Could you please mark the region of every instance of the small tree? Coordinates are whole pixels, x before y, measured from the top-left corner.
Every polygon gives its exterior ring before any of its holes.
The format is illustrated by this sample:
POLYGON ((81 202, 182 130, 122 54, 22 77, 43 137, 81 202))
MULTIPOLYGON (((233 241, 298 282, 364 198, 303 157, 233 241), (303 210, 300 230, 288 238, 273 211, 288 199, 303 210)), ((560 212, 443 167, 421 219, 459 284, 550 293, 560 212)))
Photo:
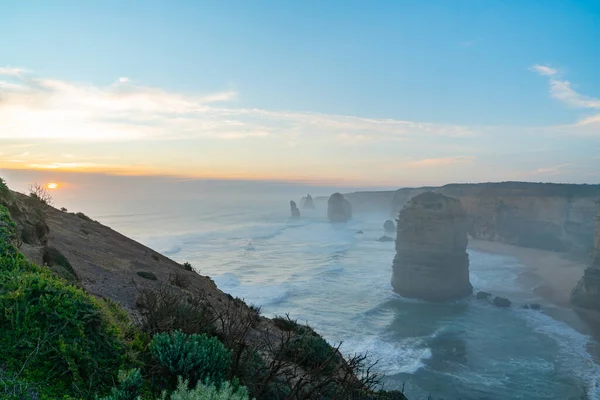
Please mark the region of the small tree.
POLYGON ((30 194, 29 192, 30 197, 44 204, 49 205, 53 205, 53 199, 51 195, 45 187, 37 183, 32 183, 29 187, 30 194))

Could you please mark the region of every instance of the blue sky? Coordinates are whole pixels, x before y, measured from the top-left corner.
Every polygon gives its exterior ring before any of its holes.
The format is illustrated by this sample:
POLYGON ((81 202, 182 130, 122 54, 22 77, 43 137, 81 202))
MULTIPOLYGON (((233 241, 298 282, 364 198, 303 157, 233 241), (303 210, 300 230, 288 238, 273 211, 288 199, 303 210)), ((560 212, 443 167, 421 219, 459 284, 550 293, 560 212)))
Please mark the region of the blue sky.
POLYGON ((120 174, 165 175, 207 178, 268 179, 371 185, 408 185, 505 180, 522 180, 596 183, 600 177, 600 1, 169 1, 0 1, 0 168, 120 174))

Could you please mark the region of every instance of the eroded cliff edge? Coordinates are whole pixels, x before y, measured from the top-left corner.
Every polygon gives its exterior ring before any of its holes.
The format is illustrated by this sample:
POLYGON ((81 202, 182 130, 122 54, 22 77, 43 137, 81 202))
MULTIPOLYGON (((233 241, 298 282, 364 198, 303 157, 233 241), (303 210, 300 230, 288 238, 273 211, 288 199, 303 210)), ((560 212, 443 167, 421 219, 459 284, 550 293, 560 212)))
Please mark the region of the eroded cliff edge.
POLYGON ((513 182, 465 184, 451 184, 436 188, 404 188, 396 191, 391 206, 391 212, 395 217, 410 198, 426 191, 433 191, 459 199, 467 214, 468 232, 473 238, 520 246, 554 251, 587 253, 593 246, 594 228, 594 218, 596 211, 595 201, 600 198, 600 185, 552 184, 513 182))
POLYGON ((600 311, 600 201, 596 201, 597 211, 595 221, 595 234, 594 247, 592 255, 592 261, 589 267, 585 270, 584 275, 573 290, 571 297, 572 304, 579 307, 600 311))
POLYGON ((467 250, 467 220, 465 212, 459 200, 435 192, 425 192, 414 197, 400 211, 397 225, 396 254, 393 263, 392 286, 396 292, 402 296, 434 301, 454 300, 472 294, 472 287, 469 281, 469 260, 467 250))

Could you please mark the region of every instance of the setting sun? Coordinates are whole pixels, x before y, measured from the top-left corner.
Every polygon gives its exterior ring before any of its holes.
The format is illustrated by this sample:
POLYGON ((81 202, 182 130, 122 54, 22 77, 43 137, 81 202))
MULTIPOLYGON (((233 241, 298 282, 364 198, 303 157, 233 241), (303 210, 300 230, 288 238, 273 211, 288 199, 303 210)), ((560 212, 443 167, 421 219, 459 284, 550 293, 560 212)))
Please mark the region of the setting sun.
POLYGON ((60 186, 56 183, 52 182, 47 184, 47 188, 51 190, 57 189, 60 186))

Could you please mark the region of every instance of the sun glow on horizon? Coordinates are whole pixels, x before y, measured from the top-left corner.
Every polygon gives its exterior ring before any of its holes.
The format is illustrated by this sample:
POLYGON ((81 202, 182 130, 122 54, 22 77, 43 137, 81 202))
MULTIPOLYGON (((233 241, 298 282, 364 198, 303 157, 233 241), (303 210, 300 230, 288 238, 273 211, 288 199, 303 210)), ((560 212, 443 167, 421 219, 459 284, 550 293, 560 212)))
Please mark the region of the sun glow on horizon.
POLYGON ((51 182, 46 185, 47 189, 52 190, 58 189, 59 188, 59 184, 54 182, 51 182))

